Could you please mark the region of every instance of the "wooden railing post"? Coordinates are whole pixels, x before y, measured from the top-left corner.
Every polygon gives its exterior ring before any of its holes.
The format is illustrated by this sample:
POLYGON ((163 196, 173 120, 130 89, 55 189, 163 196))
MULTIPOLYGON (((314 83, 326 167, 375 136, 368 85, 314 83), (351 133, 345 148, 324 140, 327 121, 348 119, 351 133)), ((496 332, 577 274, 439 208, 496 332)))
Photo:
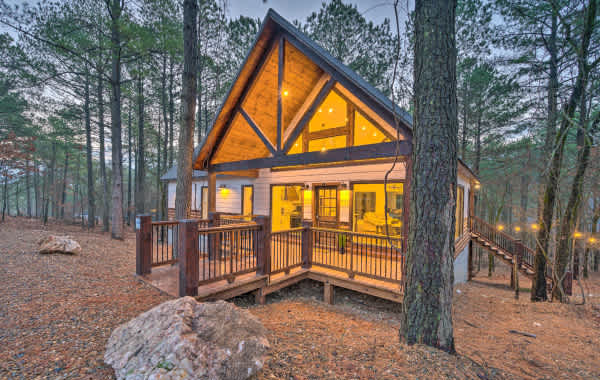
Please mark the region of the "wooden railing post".
POLYGON ((179 235, 178 242, 179 264, 179 296, 198 296, 199 275, 198 220, 193 219, 179 220, 179 235))
POLYGON ((144 214, 136 216, 136 275, 143 275, 151 273, 152 245, 152 215, 144 214))
MULTIPOLYGON (((221 243, 221 233, 216 233, 207 235, 208 241, 208 260, 216 260, 219 254, 221 243)), ((209 224, 208 222, 209 227, 219 227, 221 223, 221 214, 217 212, 209 212, 208 214, 209 224)))
POLYGON ((271 224, 269 216, 255 216, 255 222, 260 226, 259 233, 258 245, 257 254, 257 274, 262 275, 266 275, 270 274, 271 270, 271 224))
POLYGON ((313 242, 312 235, 312 221, 307 220, 302 222, 303 229, 301 234, 302 238, 302 268, 308 269, 312 267, 313 242))

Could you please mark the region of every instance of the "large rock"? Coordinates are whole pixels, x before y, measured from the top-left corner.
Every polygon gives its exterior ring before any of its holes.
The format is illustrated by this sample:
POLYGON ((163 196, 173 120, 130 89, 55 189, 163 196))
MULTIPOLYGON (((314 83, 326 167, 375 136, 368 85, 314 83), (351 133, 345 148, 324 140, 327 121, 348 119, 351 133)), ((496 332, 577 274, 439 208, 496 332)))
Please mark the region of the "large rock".
POLYGON ((81 253, 81 246, 77 242, 73 240, 68 236, 60 236, 50 235, 38 241, 39 249, 39 253, 43 254, 56 253, 79 254, 81 253))
POLYGON ((130 380, 147 379, 245 379, 253 375, 262 367, 269 344, 266 338, 266 330, 258 320, 247 311, 223 301, 212 303, 198 303, 193 297, 184 297, 161 304, 130 321, 114 330, 107 344, 104 360, 114 368, 117 378, 130 380))

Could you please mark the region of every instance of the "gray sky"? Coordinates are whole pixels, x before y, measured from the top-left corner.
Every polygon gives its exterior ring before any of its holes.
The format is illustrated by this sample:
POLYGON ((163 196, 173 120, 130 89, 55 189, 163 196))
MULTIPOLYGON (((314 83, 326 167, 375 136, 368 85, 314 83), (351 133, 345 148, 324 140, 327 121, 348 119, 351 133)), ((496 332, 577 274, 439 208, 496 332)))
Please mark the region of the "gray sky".
MULTIPOLYGON (((290 22, 296 19, 303 20, 310 14, 319 10, 324 0, 268 0, 264 3, 263 0, 228 0, 228 15, 234 19, 240 15, 263 19, 269 8, 272 8, 285 18, 290 22)), ((344 0, 343 3, 349 3, 356 4, 359 11, 367 19, 379 25, 386 17, 393 21, 394 16, 392 0, 344 0)), ((405 11, 407 0, 400 1, 400 18, 405 11)))

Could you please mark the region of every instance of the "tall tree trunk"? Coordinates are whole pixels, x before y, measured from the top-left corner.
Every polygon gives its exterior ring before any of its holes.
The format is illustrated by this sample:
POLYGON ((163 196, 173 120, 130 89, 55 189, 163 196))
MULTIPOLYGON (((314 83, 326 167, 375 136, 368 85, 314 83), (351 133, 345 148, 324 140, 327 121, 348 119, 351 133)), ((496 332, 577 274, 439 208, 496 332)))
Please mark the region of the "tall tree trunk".
POLYGON ((38 161, 34 159, 33 177, 34 187, 34 193, 35 209, 34 207, 35 217, 38 218, 39 216, 39 207, 40 199, 39 178, 39 166, 38 161))
POLYGON ((120 161, 122 144, 121 139, 121 47, 120 21, 122 9, 121 8, 121 0, 112 0, 109 11, 111 19, 111 114, 112 174, 112 222, 111 237, 115 239, 123 239, 123 223, 122 174, 121 170, 122 166, 120 161))
MULTIPOLYGON (((44 221, 43 219, 44 224, 47 224, 49 215, 48 216, 49 210, 49 206, 50 198, 54 198, 55 194, 54 187, 55 189, 55 182, 54 175, 56 163, 56 142, 52 142, 52 152, 48 178, 47 182, 46 180, 47 189, 45 193, 46 197, 44 204, 44 221)), ((52 216, 56 216, 55 214, 52 216)))
POLYGON ((458 122, 457 115, 455 22, 456 1, 415 0, 414 104, 415 110, 413 141, 413 169, 411 174, 410 205, 410 218, 406 267, 405 291, 400 335, 408 344, 421 343, 436 347, 449 352, 454 352, 452 313, 453 270, 457 169, 458 122))
POLYGON ((144 103, 143 84, 142 69, 140 63, 137 85, 138 120, 138 146, 136 160, 137 158, 136 167, 136 180, 135 197, 136 213, 139 214, 144 213, 145 209, 144 189, 145 173, 144 122, 144 103))
POLYGON ((73 200, 72 210, 71 214, 71 218, 74 223, 75 219, 76 210, 80 201, 81 201, 79 196, 80 190, 80 179, 81 157, 81 152, 79 146, 76 151, 77 157, 76 169, 75 172, 74 177, 73 200))
POLYGON ((90 82, 89 73, 86 67, 84 98, 85 129, 86 135, 86 154, 87 176, 87 194, 88 204, 87 208, 88 220, 88 228, 93 228, 95 224, 95 204, 94 181, 93 165, 92 148, 91 127, 90 102, 90 82))
MULTIPOLYGON (((577 159, 577 166, 565 212, 560 222, 557 248, 554 265, 554 277, 559 280, 564 278, 572 254, 576 254, 576 252, 571 253, 570 249, 572 240, 572 235, 575 229, 575 225, 581 209, 581 201, 583 190, 583 183, 585 172, 589 163, 589 159, 592 142, 592 134, 590 133, 590 128, 585 126, 585 110, 582 110, 582 119, 581 123, 583 127, 583 146, 579 148, 577 159)), ((568 300, 559 287, 555 286, 552 292, 552 298, 561 302, 565 302, 568 300)), ((600 121, 600 113, 593 123, 591 130, 595 129, 600 121)))
POLYGON ((32 214, 32 207, 30 193, 30 174, 31 170, 30 165, 30 161, 28 158, 26 161, 26 171, 25 175, 26 185, 26 204, 27 210, 26 210, 28 219, 29 218, 31 218, 32 214))
POLYGON ((104 80, 103 79, 104 73, 100 64, 98 67, 98 79, 97 91, 98 113, 99 142, 100 154, 99 158, 100 162, 100 174, 102 182, 102 193, 103 191, 102 200, 102 232, 109 232, 109 214, 110 210, 109 199, 109 187, 106 169, 105 146, 104 105, 103 96, 104 92, 103 87, 104 80))
MULTIPOLYGON (((580 49, 578 74, 571 94, 563 109, 561 123, 553 146, 550 166, 545 186, 542 208, 542 217, 537 237, 536 251, 534 261, 534 273, 532 282, 531 301, 547 301, 546 276, 546 256, 548 252, 550 233, 552 229, 552 224, 564 149, 570 124, 587 82, 587 60, 589 44, 594 27, 596 10, 596 0, 590 0, 589 6, 586 13, 580 49)), ((556 282, 556 274, 554 277, 556 282)))
POLYGON ((129 104, 128 115, 128 127, 127 131, 128 139, 128 184, 127 207, 127 225, 129 226, 131 222, 132 206, 132 136, 131 113, 132 109, 131 104, 131 100, 127 103, 129 104))
POLYGON ((475 148, 475 155, 474 170, 476 174, 479 174, 480 169, 481 153, 481 119, 482 117, 480 112, 479 114, 476 125, 475 148))
POLYGON ((64 166, 63 177, 61 194, 60 211, 60 218, 64 220, 64 211, 66 200, 66 191, 68 175, 69 155, 68 147, 65 151, 65 157, 64 166))
POLYGON ((15 198, 16 212, 16 216, 20 216, 21 214, 19 204, 20 191, 19 186, 19 182, 18 179, 15 183, 16 188, 15 191, 15 198))
POLYGON ((183 27, 184 43, 184 66, 182 82, 182 119, 179 136, 179 143, 177 161, 176 212, 176 219, 183 219, 189 216, 191 201, 193 141, 195 122, 197 79, 197 19, 198 5, 195 0, 184 0, 184 23, 183 27))
POLYGON ((3 175, 4 179, 3 184, 3 197, 2 218, 2 222, 6 221, 5 220, 5 216, 7 212, 8 204, 8 173, 6 169, 5 168, 3 175))
POLYGON ((169 167, 172 167, 174 163, 174 117, 175 113, 173 88, 174 84, 174 61, 173 57, 170 57, 169 86, 169 139, 169 167))
POLYGON ((521 230, 521 238, 526 244, 527 232, 527 219, 529 187, 530 177, 526 174, 522 174, 520 180, 520 214, 519 223, 521 230))

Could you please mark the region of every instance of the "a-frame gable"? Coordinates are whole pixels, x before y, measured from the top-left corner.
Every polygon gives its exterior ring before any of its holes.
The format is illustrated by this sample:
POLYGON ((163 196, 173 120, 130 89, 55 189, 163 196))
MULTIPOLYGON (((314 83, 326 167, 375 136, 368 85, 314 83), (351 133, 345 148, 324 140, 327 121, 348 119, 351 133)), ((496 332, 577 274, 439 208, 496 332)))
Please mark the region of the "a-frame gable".
MULTIPOLYGON (((406 144, 403 152, 410 152, 410 116, 402 112, 379 92, 305 36, 271 9, 265 19, 258 36, 215 119, 213 126, 200 149, 194 154, 195 168, 226 167, 244 167, 240 161, 260 160, 284 156, 303 132, 318 108, 332 91, 345 98, 349 105, 345 128, 346 148, 353 148, 355 140, 354 129, 349 122, 354 123, 354 118, 360 118, 370 133, 383 136, 366 144, 392 142, 398 133, 406 144), (222 165, 236 162, 241 163, 237 165, 222 165)), ((345 160, 368 156, 373 149, 361 148, 330 156, 341 157, 345 160)), ((264 161, 257 161, 247 167, 265 167, 264 161)), ((321 135, 329 138, 332 131, 321 131, 321 135)), ((379 151, 375 154, 379 157, 392 153, 379 151)), ((278 160, 286 163, 290 160, 278 160)))

